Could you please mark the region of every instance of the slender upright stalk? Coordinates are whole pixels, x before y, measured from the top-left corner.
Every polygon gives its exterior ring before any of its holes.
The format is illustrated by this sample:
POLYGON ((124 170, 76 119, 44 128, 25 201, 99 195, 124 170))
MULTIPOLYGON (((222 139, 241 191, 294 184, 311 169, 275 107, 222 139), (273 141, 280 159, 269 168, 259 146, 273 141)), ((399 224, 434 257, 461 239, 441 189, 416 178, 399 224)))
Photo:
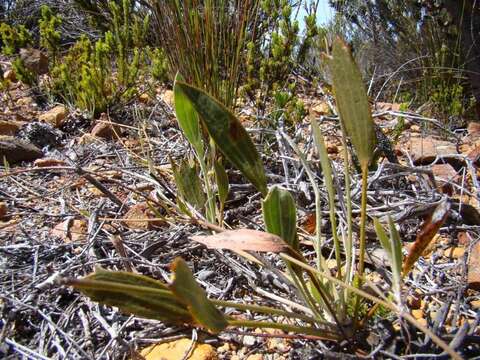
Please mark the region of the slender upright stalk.
MULTIPOLYGON (((367 197, 368 175, 368 166, 362 166, 362 182, 361 205, 361 211, 360 234, 360 242, 359 257, 357 277, 358 278, 357 287, 361 288, 362 281, 364 270, 365 254, 366 232, 366 220, 367 214, 366 210, 367 204, 367 197)), ((358 295, 356 299, 354 316, 355 328, 358 324, 358 316, 360 304, 360 298, 358 295)))

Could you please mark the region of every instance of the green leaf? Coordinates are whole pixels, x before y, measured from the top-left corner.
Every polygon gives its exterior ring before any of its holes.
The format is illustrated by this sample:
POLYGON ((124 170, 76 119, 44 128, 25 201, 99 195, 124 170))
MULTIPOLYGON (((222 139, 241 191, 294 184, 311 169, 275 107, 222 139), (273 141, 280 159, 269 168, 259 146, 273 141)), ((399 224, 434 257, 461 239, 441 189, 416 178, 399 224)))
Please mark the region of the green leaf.
POLYGON ((392 286, 395 296, 399 302, 401 294, 400 292, 401 288, 402 270, 402 261, 403 257, 402 252, 402 247, 400 237, 393 221, 391 217, 389 217, 389 237, 380 222, 377 218, 374 218, 374 224, 376 233, 379 240, 389 259, 393 277, 392 282, 392 286))
POLYGON ((192 274, 185 261, 180 258, 176 258, 173 263, 172 268, 174 272, 174 278, 170 288, 173 292, 188 308, 193 317, 195 318, 196 322, 214 333, 218 333, 227 327, 228 323, 223 313, 219 311, 207 297, 205 292, 198 284, 192 274))
POLYGON ((392 263, 393 285, 399 299, 401 295, 400 292, 401 288, 403 256, 402 251, 402 245, 400 237, 392 218, 389 215, 389 226, 391 246, 392 256, 392 263))
POLYGON ((170 160, 176 185, 177 185, 178 191, 184 201, 189 203, 198 210, 203 209, 206 201, 205 195, 203 191, 201 181, 199 175, 199 170, 195 164, 191 163, 187 160, 182 160, 178 166, 171 158, 170 160))
POLYGON ((290 245, 293 249, 298 250, 298 246, 296 209, 295 203, 293 197, 290 192, 277 186, 275 186, 270 189, 267 196, 262 203, 262 208, 265 225, 268 232, 277 235, 290 245))
POLYGON ((247 179, 265 196, 267 193, 267 184, 266 177, 263 165, 259 155, 250 137, 238 119, 222 104, 202 90, 177 80, 175 85, 176 89, 180 90, 188 98, 200 117, 212 138, 225 156, 234 166, 238 168, 247 179))
POLYGON ((362 169, 368 167, 372 159, 376 145, 376 137, 373 121, 365 87, 360 71, 354 60, 348 47, 342 39, 338 38, 334 41, 333 48, 333 57, 328 61, 332 76, 334 92, 340 117, 345 130, 351 141, 355 149, 360 165, 362 169))
POLYGON ((194 319, 190 314, 186 306, 182 304, 167 286, 167 285, 148 277, 128 272, 109 271, 97 268, 95 272, 81 279, 69 279, 64 282, 66 285, 70 285, 79 290, 93 300, 111 306, 115 306, 124 312, 150 319, 155 319, 174 324, 194 323, 194 319))
POLYGON ((218 195, 220 203, 222 205, 222 209, 226 201, 228 196, 229 190, 229 179, 224 167, 219 160, 218 160, 214 162, 214 166, 215 174, 218 190, 218 195))
POLYGON ((201 157, 203 153, 203 144, 198 114, 193 107, 189 100, 177 85, 177 82, 183 81, 183 77, 177 72, 174 85, 174 104, 177 120, 186 138, 201 157))

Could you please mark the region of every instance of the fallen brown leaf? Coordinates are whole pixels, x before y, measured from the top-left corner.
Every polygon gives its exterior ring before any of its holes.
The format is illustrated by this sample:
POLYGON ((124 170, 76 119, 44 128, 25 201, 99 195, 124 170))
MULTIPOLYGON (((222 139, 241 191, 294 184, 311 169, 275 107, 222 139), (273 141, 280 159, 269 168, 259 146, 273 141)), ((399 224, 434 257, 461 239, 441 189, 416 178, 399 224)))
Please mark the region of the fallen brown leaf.
POLYGON ((287 249, 288 245, 278 236, 260 231, 248 229, 240 229, 238 230, 231 230, 213 235, 205 236, 192 236, 191 239, 204 245, 209 248, 220 249, 226 249, 234 251, 248 251, 271 252, 277 253, 287 249))

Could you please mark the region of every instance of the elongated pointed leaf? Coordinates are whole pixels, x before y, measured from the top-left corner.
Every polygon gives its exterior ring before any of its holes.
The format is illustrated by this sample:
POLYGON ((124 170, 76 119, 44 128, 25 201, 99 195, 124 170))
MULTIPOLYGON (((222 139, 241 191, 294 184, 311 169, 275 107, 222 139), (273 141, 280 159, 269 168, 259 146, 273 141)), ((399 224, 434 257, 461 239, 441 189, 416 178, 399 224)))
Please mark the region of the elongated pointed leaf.
POLYGON ((376 137, 373 121, 365 87, 360 71, 354 60, 348 47, 342 39, 338 38, 334 41, 333 48, 333 57, 328 62, 332 77, 334 92, 340 117, 344 127, 355 149, 361 168, 367 168, 372 159, 376 145, 376 137))
POLYGON ((199 170, 195 164, 191 164, 188 160, 182 160, 178 166, 171 158, 170 160, 175 181, 180 195, 183 200, 189 203, 198 210, 204 207, 206 200, 199 175, 199 170))
POLYGON ((432 215, 425 220, 417 236, 415 241, 408 254, 404 262, 402 273, 405 277, 432 240, 446 219, 451 206, 449 200, 444 200, 437 206, 432 215))
POLYGON ((183 81, 183 77, 177 72, 174 85, 174 103, 175 111, 178 123, 184 134, 187 139, 196 151, 199 152, 199 157, 203 152, 203 146, 200 126, 198 113, 196 111, 189 100, 181 90, 180 88, 176 86, 178 81, 183 81))
POLYGON ((177 81, 175 86, 188 98, 200 117, 212 138, 225 156, 264 196, 267 194, 267 185, 265 173, 263 165, 259 155, 250 137, 235 115, 219 102, 202 90, 180 81, 177 81))
POLYGON ((176 258, 173 263, 172 268, 174 275, 173 281, 170 287, 173 292, 188 308, 197 323, 214 333, 218 333, 227 327, 228 323, 224 315, 214 305, 207 297, 205 292, 198 284, 192 274, 185 261, 180 258, 176 258))
POLYGON ((222 205, 222 209, 226 201, 228 196, 229 190, 229 181, 228 176, 223 165, 219 161, 215 161, 214 164, 215 175, 218 189, 218 194, 219 200, 222 205))
POLYGON ((374 224, 376 233, 389 259, 393 277, 392 282, 392 287, 398 302, 401 302, 401 295, 402 265, 403 254, 402 253, 402 246, 400 236, 391 217, 389 217, 389 237, 378 219, 374 218, 374 224))
POLYGON ((262 203, 263 216, 266 228, 269 233, 277 235, 281 238, 293 248, 298 251, 298 247, 296 207, 293 197, 290 192, 277 186, 273 186, 269 191, 267 196, 262 203))
POLYGON ((186 306, 180 302, 167 285, 160 282, 144 276, 127 272, 116 272, 97 269, 95 272, 81 279, 70 279, 65 281, 65 284, 72 286, 82 292, 93 300, 111 306, 115 306, 127 313, 150 319, 155 319, 174 324, 182 324, 187 323, 194 324, 194 319, 190 314, 186 306))
POLYGON ((403 260, 402 247, 400 236, 392 218, 389 215, 389 226, 391 246, 392 256, 392 269, 394 290, 396 291, 397 297, 399 301, 400 299, 401 293, 402 267, 403 260))
POLYGON ((247 229, 239 229, 226 231, 212 235, 204 236, 192 236, 191 239, 213 249, 225 249, 235 251, 248 251, 271 252, 277 253, 285 250, 288 248, 288 244, 278 236, 273 234, 255 230, 247 229))

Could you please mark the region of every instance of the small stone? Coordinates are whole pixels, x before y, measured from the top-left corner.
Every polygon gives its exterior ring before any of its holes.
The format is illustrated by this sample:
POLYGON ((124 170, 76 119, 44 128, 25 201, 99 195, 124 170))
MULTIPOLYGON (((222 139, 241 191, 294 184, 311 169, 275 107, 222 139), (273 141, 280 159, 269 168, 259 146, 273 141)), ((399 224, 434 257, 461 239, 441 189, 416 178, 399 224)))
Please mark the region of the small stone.
POLYGON ((459 176, 453 167, 449 164, 437 164, 432 166, 432 171, 434 175, 435 179, 439 184, 443 190, 448 190, 445 188, 452 188, 451 184, 456 182, 459 176))
POLYGON ((19 130, 21 126, 18 122, 14 121, 8 121, 0 120, 0 135, 6 135, 13 136, 19 130))
POLYGON ((48 73, 48 58, 46 54, 41 51, 37 49, 29 48, 21 48, 20 51, 20 57, 25 67, 26 68, 31 71, 38 75, 42 75, 48 73))
POLYGON ((22 140, 15 138, 11 136, 0 135, 0 159, 4 158, 11 164, 17 163, 23 161, 32 161, 39 158, 43 156, 42 151, 32 144, 22 140))
POLYGON ((1 220, 5 219, 8 211, 6 204, 4 202, 0 202, 0 220, 1 220))
POLYGON ((114 135, 119 133, 119 128, 112 123, 109 118, 106 114, 102 114, 92 129, 90 133, 93 136, 104 139, 109 140, 113 139, 116 136, 114 135))
POLYGON ((149 346, 141 351, 141 355, 147 360, 183 360, 181 359, 190 360, 217 360, 218 358, 216 351, 211 345, 205 344, 195 343, 193 348, 189 356, 185 357, 192 346, 192 341, 188 339, 180 339, 172 342, 149 346))
POLYGON ((66 166, 66 163, 62 160, 55 159, 51 158, 46 158, 44 159, 38 159, 34 161, 34 166, 37 167, 43 168, 46 167, 59 167, 66 166))
POLYGON ((142 103, 147 104, 151 102, 151 98, 148 93, 144 93, 139 96, 139 101, 142 103))
POLYGON ((471 239, 470 235, 466 232, 462 232, 464 231, 460 232, 459 232, 457 236, 458 244, 465 247, 468 247, 471 241, 471 239))
POLYGON ((311 112, 313 116, 314 115, 318 116, 330 114, 331 111, 329 106, 327 102, 323 102, 321 103, 316 105, 311 108, 311 112))
POLYGON ((39 117, 39 121, 47 123, 56 128, 58 128, 62 126, 68 114, 68 111, 66 107, 62 105, 59 105, 43 114, 42 113, 39 117))
POLYGON ((223 353, 231 351, 230 350, 230 344, 228 343, 226 343, 217 348, 217 352, 219 353, 223 353))
POLYGON ((339 151, 338 146, 336 144, 332 143, 327 143, 326 147, 328 155, 329 154, 337 154, 339 151))
POLYGON ((479 137, 480 135, 480 123, 478 122, 470 122, 467 127, 467 129, 469 136, 474 137, 479 137))
POLYGON ((480 167, 480 147, 478 146, 469 151, 467 156, 472 162, 476 167, 480 167))
POLYGON ((97 137, 105 139, 112 139, 114 137, 114 133, 113 129, 111 125, 107 123, 97 123, 93 128, 91 131, 91 135, 97 137))
POLYGON ((248 356, 246 360, 263 360, 264 358, 262 354, 255 354, 248 356))
POLYGON ((413 132, 417 132, 417 133, 421 131, 421 129, 419 125, 411 125, 410 129, 412 133, 413 132))
POLYGON ((450 155, 456 155, 457 153, 456 145, 451 142, 440 140, 435 139, 431 137, 422 138, 418 137, 412 137, 409 144, 411 156, 416 165, 426 165, 431 163, 438 157, 439 157, 447 161, 455 161, 452 157, 449 158, 450 155))
POLYGON ((469 288, 476 290, 480 290, 480 241, 478 241, 471 249, 468 260, 468 270, 467 281, 469 288))
POLYGON ((87 235, 88 225, 86 221, 82 219, 78 219, 74 220, 66 220, 58 224, 51 230, 50 234, 61 239, 66 243, 73 242, 81 241, 85 240, 87 235))
POLYGON ((161 220, 154 220, 150 221, 149 219, 155 219, 155 214, 150 209, 146 203, 138 203, 131 207, 125 215, 124 223, 128 228, 136 230, 150 230, 155 227, 164 225, 164 222, 161 220))
POLYGON ((160 97, 165 103, 171 107, 175 106, 174 105, 174 94, 172 90, 166 90, 160 97))
POLYGON ((423 310, 419 309, 413 309, 412 311, 412 315, 415 319, 419 320, 417 319, 422 319, 424 315, 423 310))
POLYGON ((451 247, 453 248, 449 248, 444 251, 444 255, 451 258, 458 259, 463 257, 465 253, 465 248, 461 247, 451 247))
POLYGON ((421 303, 422 298, 421 298, 420 294, 415 293, 413 294, 408 296, 407 299, 407 303, 410 308, 416 310, 421 309, 422 301, 421 303))
POLYGON ((480 308, 480 300, 475 300, 470 302, 470 307, 471 305, 472 310, 479 310, 480 308))
POLYGON ((21 106, 30 106, 34 104, 35 102, 33 98, 31 97, 22 97, 16 101, 16 105, 21 106))
POLYGON ((248 346, 253 346, 256 342, 256 337, 248 335, 243 337, 243 342, 242 340, 243 345, 248 346))
POLYGON ((16 82, 16 75, 14 70, 12 69, 8 69, 10 70, 5 71, 3 75, 3 78, 12 82, 16 82))

